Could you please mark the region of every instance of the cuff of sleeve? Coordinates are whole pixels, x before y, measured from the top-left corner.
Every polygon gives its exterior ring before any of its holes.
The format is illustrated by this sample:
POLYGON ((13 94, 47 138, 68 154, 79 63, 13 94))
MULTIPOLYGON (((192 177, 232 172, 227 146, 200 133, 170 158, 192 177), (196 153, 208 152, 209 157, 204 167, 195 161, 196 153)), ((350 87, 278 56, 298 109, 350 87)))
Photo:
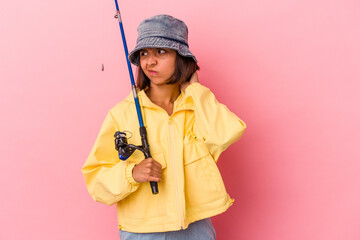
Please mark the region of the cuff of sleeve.
POLYGON ((125 171, 125 176, 127 180, 131 185, 135 186, 139 185, 139 183, 135 181, 132 175, 133 168, 134 168, 136 164, 135 163, 131 163, 127 165, 125 171))

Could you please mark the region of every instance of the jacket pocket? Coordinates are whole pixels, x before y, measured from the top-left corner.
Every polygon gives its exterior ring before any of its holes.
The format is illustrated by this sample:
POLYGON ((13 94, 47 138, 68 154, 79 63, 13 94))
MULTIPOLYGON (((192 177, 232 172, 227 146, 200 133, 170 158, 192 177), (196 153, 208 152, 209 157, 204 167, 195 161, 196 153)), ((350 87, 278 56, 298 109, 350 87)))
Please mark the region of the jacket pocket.
POLYGON ((207 149, 205 145, 202 141, 195 141, 191 143, 187 143, 184 147, 184 164, 186 203, 188 207, 197 206, 211 202, 219 198, 224 189, 222 179, 219 171, 217 167, 215 162, 207 149))
MULTIPOLYGON (((124 202, 125 212, 125 217, 133 219, 140 219, 161 217, 166 216, 167 212, 165 197, 165 186, 162 181, 158 183, 159 193, 155 195, 152 193, 149 182, 141 183, 138 190, 126 197, 124 202)), ((153 153, 151 157, 162 165, 162 177, 166 172, 166 162, 164 156, 162 152, 158 153, 153 153)))

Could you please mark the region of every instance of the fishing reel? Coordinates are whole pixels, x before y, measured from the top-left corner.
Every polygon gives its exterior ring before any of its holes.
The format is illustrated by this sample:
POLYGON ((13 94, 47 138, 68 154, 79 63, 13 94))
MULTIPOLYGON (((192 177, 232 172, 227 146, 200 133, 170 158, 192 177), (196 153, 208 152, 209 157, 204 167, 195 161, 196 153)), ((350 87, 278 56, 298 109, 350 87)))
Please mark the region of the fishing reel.
POLYGON ((114 136, 115 138, 115 148, 119 153, 119 159, 123 160, 124 161, 130 157, 136 149, 142 152, 146 155, 148 150, 142 146, 137 146, 132 144, 128 144, 127 138, 125 132, 116 131, 114 136))

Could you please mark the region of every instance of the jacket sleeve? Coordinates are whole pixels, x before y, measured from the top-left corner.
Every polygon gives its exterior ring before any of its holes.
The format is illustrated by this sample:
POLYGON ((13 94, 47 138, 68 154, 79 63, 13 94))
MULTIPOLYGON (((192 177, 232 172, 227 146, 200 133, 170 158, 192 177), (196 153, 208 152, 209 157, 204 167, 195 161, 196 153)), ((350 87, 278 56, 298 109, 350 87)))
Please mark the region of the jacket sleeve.
POLYGON ((118 153, 115 148, 114 139, 114 134, 117 129, 115 121, 109 111, 103 123, 94 145, 85 163, 81 169, 85 180, 86 185, 90 194, 95 201, 104 203, 108 205, 111 205, 123 199, 131 193, 137 190, 139 184, 132 177, 132 170, 135 164, 128 161, 120 161, 118 157, 118 153))
POLYGON ((202 137, 210 153, 213 157, 215 161, 217 161, 221 153, 226 150, 229 146, 240 138, 243 134, 246 127, 246 124, 225 106, 217 101, 213 93, 207 88, 199 83, 192 83, 185 89, 185 96, 191 96, 194 105, 195 117, 195 123, 194 127, 202 137))

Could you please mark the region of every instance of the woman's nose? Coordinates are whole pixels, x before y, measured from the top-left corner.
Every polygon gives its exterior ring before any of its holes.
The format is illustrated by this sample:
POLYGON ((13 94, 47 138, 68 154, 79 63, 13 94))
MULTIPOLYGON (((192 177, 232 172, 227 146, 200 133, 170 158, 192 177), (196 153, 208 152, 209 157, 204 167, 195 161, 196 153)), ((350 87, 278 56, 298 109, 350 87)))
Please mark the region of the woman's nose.
POLYGON ((148 64, 151 65, 155 65, 157 62, 156 56, 155 56, 151 54, 148 59, 148 64))

